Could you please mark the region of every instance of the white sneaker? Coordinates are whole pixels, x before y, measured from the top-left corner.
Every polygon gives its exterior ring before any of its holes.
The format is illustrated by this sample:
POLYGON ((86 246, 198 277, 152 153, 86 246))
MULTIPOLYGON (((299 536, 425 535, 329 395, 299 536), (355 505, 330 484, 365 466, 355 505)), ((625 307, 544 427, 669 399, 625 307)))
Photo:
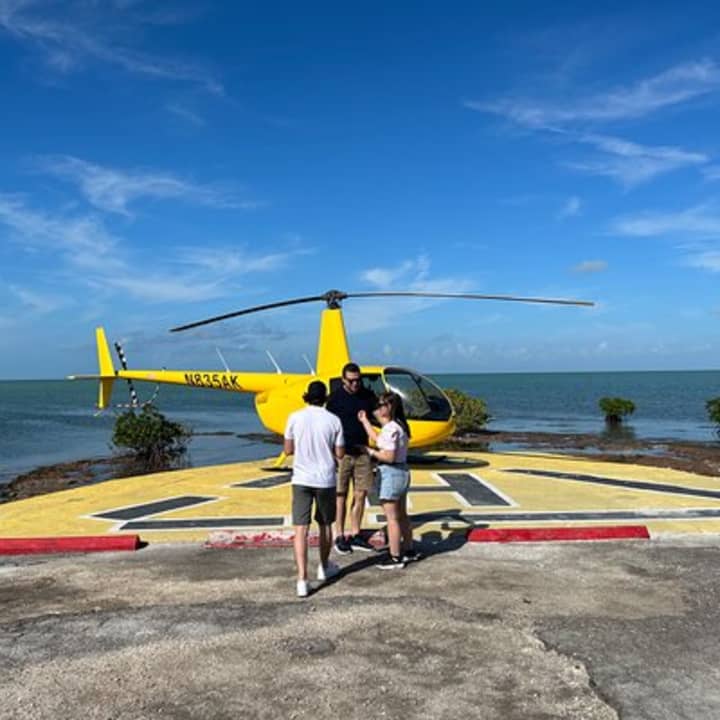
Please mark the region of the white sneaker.
POLYGON ((328 561, 326 565, 319 564, 317 571, 317 579, 320 581, 325 581, 332 578, 337 576, 341 571, 341 569, 338 565, 331 561, 328 561))
POLYGON ((309 593, 309 588, 307 580, 298 580, 296 584, 297 596, 301 598, 307 597, 309 593))

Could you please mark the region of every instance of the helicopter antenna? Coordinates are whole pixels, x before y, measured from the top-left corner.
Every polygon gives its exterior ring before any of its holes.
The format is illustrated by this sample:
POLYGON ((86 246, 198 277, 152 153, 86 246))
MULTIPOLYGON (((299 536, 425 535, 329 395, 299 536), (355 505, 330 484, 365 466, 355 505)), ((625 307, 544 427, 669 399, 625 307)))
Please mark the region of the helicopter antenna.
POLYGON ((274 366, 278 374, 282 374, 282 371, 280 367, 277 363, 272 355, 269 350, 266 350, 266 353, 274 366))
POLYGON ((229 367, 226 361, 219 348, 220 347, 215 347, 216 351, 224 367, 226 372, 231 372, 229 367))
POLYGON ((473 293, 444 293, 413 291, 386 291, 347 293, 338 290, 329 290, 325 294, 298 298, 256 306, 232 312, 184 325, 171 328, 170 332, 179 332, 247 314, 275 308, 290 306, 305 303, 321 301, 325 302, 328 309, 340 309, 342 301, 348 298, 390 297, 423 297, 443 299, 462 299, 485 300, 579 306, 594 306, 593 302, 571 299, 516 296, 510 295, 496 295, 473 293))
POLYGON ((304 353, 303 352, 302 357, 305 361, 310 371, 311 375, 315 375, 316 373, 306 354, 304 353))
MULTIPOLYGON (((138 408, 140 403, 139 402, 138 396, 133 383, 129 377, 127 381, 130 397, 130 408, 138 408)), ((119 342, 115 342, 114 346, 123 370, 127 371, 128 368, 125 354, 122 347, 119 342)))

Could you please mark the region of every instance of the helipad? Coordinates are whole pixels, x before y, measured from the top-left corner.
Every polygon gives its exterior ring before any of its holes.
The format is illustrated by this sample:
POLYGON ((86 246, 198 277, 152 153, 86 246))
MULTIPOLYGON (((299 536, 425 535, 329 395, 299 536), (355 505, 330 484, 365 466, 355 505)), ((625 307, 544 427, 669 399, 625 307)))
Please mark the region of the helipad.
MULTIPOLYGON (((434 462, 413 467, 409 508, 419 532, 467 527, 571 527, 581 525, 645 524, 653 535, 665 533, 720 533, 720 483, 718 479, 679 471, 553 455, 456 452, 434 456, 434 462)), ((0 505, 0 536, 8 538, 117 534, 138 534, 146 542, 205 541, 212 530, 229 529, 268 531, 290 529, 290 473, 264 469, 268 460, 183 470, 116 480, 0 505)), ((380 528, 385 519, 375 497, 366 511, 365 528, 380 528)))

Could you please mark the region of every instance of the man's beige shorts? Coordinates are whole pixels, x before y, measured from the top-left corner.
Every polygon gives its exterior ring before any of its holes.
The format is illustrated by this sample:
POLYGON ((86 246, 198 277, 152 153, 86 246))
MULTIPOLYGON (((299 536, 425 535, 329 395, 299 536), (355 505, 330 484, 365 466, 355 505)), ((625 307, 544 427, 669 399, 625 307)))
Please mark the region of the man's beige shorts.
POLYGON ((348 494, 350 480, 352 477, 354 490, 368 492, 373 488, 374 477, 372 461, 368 455, 363 454, 355 456, 351 455, 346 455, 340 460, 337 479, 337 493, 342 494, 348 494))

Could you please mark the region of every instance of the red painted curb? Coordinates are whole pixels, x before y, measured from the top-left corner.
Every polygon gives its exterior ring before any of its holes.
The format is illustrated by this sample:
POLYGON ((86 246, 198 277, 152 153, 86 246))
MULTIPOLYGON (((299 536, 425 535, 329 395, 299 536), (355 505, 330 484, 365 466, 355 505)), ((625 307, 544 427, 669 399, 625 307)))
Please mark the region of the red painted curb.
POLYGON ((476 528, 470 531, 467 538, 469 542, 527 542, 550 541, 581 541, 631 539, 650 539, 647 527, 638 525, 632 526, 599 526, 548 528, 476 528))
POLYGON ((34 538, 0 538, 0 555, 42 554, 59 553, 83 553, 92 552, 137 550, 140 546, 140 539, 138 535, 105 535, 103 536, 78 536, 34 538))

